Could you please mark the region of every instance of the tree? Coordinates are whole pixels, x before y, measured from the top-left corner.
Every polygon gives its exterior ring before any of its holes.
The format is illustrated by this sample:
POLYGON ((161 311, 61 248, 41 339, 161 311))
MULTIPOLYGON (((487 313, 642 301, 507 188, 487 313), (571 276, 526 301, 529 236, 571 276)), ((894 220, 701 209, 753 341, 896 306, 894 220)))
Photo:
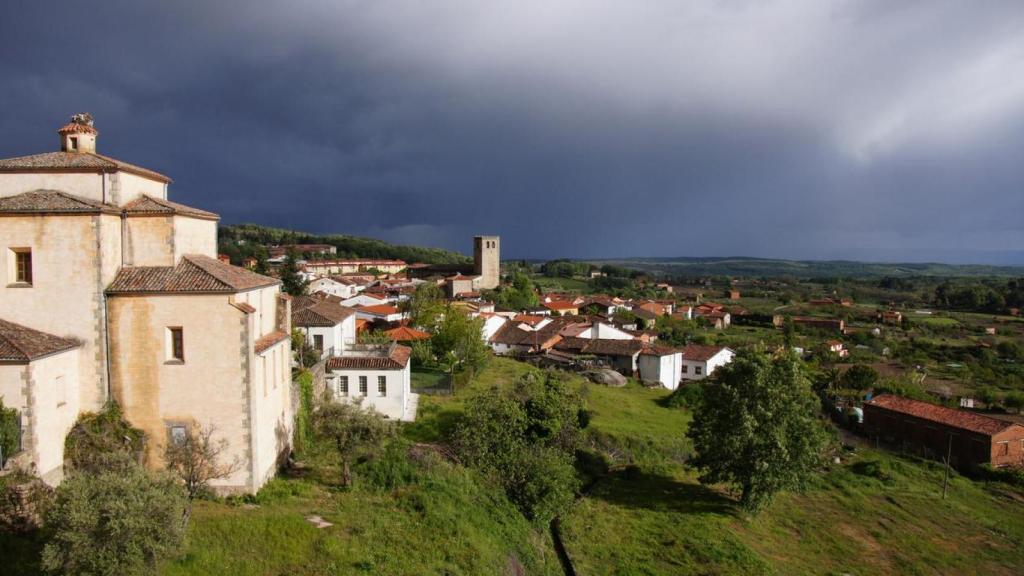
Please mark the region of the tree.
POLYGON ((499 306, 512 310, 523 310, 533 308, 539 306, 539 300, 534 290, 528 275, 522 272, 517 271, 512 276, 511 285, 505 286, 494 292, 493 296, 495 303, 499 306))
POLYGON ((120 470, 108 470, 97 473, 75 473, 65 480, 57 490, 55 501, 46 514, 46 525, 53 535, 42 551, 42 567, 50 574, 83 574, 99 576, 128 576, 153 574, 162 560, 179 553, 184 533, 181 517, 185 504, 183 492, 173 479, 166 475, 150 476, 139 465, 130 465, 120 470))
POLYGON ((402 310, 406 313, 411 325, 421 327, 428 330, 433 330, 445 310, 444 295, 439 287, 432 283, 424 283, 417 287, 413 294, 401 304, 402 310))
POLYGON ((1024 407, 1024 393, 1015 391, 1006 394, 1003 401, 1007 409, 1015 410, 1019 415, 1024 407))
POLYGON ((242 463, 237 456, 231 462, 224 462, 223 457, 228 447, 227 439, 213 440, 216 429, 212 424, 201 428, 189 428, 183 438, 171 439, 165 447, 164 458, 167 469, 184 484, 187 500, 182 520, 183 526, 187 527, 195 498, 210 490, 210 481, 226 478, 239 469, 242 463))
POLYGON ((474 370, 482 367, 488 358, 489 348, 483 340, 483 318, 472 318, 458 310, 449 306, 446 310, 442 320, 431 339, 431 345, 435 355, 441 363, 446 365, 450 376, 457 372, 465 370, 474 370))
POLYGON ((331 402, 322 406, 314 415, 314 429, 317 435, 333 443, 341 460, 342 470, 342 485, 348 488, 352 483, 351 463, 360 457, 371 454, 381 447, 385 440, 394 436, 395 432, 393 423, 383 418, 371 408, 365 408, 357 403, 341 403, 331 402))
POLYGON ((860 391, 865 391, 874 387, 877 383, 879 379, 879 375, 877 371, 870 366, 860 364, 856 364, 843 373, 839 381, 840 387, 860 391))
POLYGON ((307 288, 308 282, 301 274, 298 265, 296 253, 295 255, 294 251, 288 253, 280 270, 279 277, 282 282, 282 287, 285 292, 293 296, 298 296, 304 294, 307 288))
POLYGON ((698 454, 692 462, 701 472, 701 483, 730 483, 741 489, 740 505, 751 513, 763 509, 778 491, 803 487, 819 463, 827 440, 825 428, 816 416, 817 401, 811 390, 802 362, 793 353, 773 358, 760 351, 741 352, 730 364, 718 369, 711 383, 704 388, 700 409, 696 410, 688 433, 698 454))
POLYGON ((581 395, 558 373, 547 372, 543 378, 533 374, 526 375, 510 390, 493 389, 469 399, 463 418, 452 435, 452 443, 463 462, 502 487, 526 517, 540 523, 546 523, 572 505, 579 482, 573 466, 575 452, 580 445, 581 431, 589 421, 581 395))

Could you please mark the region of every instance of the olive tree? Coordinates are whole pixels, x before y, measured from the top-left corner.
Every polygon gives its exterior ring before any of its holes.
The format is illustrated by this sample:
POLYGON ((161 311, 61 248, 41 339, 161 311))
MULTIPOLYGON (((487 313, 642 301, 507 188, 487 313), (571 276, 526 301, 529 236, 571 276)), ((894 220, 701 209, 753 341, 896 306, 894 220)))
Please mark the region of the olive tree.
POLYGON ((241 467, 241 460, 237 457, 229 461, 223 457, 229 445, 226 439, 214 440, 216 427, 212 425, 188 429, 183 437, 169 439, 164 452, 164 459, 167 469, 184 485, 187 501, 182 520, 183 525, 187 526, 191 514, 193 501, 199 496, 209 491, 211 481, 227 478, 241 467))
POLYGON ((324 405, 313 415, 314 429, 318 436, 332 443, 340 457, 342 469, 342 485, 346 487, 352 485, 351 463, 358 458, 372 453, 379 449, 386 440, 394 436, 395 432, 394 424, 384 418, 371 408, 365 408, 357 403, 340 403, 332 402, 324 405))

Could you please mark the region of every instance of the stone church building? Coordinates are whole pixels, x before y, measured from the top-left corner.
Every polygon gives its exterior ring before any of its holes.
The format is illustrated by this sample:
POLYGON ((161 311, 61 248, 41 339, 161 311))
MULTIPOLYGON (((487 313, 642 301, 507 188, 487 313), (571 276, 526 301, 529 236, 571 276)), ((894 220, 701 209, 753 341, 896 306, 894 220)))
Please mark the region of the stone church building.
POLYGON ((81 412, 101 410, 108 400, 117 400, 129 422, 147 433, 148 463, 159 467, 165 442, 191 427, 212 425, 229 446, 225 457, 241 463, 234 475, 217 483, 221 491, 253 492, 266 483, 290 448, 292 429, 290 389, 290 298, 280 291, 280 281, 217 261, 217 214, 168 201, 168 176, 97 153, 97 132, 89 115, 79 114, 59 130, 59 151, 0 160, 0 280, 0 400, 21 412, 21 451, 13 461, 55 485, 62 479, 64 438, 81 412))

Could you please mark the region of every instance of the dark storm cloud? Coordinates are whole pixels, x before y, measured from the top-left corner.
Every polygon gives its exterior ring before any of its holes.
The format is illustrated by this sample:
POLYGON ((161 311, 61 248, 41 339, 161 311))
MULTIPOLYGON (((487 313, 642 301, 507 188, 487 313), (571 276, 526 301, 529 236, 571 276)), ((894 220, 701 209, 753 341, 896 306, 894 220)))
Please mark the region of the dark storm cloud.
POLYGON ((226 222, 251 221, 314 231, 372 235, 395 241, 467 250, 473 233, 501 233, 506 256, 745 255, 903 260, 1024 262, 1024 161, 1024 9, 1019 2, 645 2, 323 2, 300 3, 200 2, 7 3, 0 14, 0 157, 53 149, 53 129, 72 112, 88 110, 97 117, 101 151, 171 174, 173 199, 218 211, 226 222))

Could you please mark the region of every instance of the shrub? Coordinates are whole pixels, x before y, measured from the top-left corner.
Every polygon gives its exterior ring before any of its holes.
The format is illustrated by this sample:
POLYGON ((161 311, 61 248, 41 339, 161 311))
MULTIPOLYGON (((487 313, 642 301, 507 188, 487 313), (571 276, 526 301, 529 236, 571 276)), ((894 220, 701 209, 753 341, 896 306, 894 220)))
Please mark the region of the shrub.
POLYGON ((18 411, 12 408, 5 407, 0 397, 0 469, 2 469, 7 459, 19 451, 20 437, 20 415, 18 411))
POLYGON ((185 504, 184 495, 173 479, 167 476, 149 476, 139 465, 129 465, 120 470, 107 470, 94 473, 77 473, 65 480, 58 490, 55 502, 46 514, 46 523, 53 535, 42 552, 42 567, 50 574, 83 574, 101 576, 128 576, 153 574, 159 562, 178 553, 182 544, 184 531, 181 519, 185 504))
POLYGON ((120 469, 142 462, 144 456, 145 436, 143 432, 130 426, 123 418, 119 406, 111 401, 100 413, 83 413, 65 439, 65 457, 69 464, 68 471, 96 472, 113 469, 120 469))

